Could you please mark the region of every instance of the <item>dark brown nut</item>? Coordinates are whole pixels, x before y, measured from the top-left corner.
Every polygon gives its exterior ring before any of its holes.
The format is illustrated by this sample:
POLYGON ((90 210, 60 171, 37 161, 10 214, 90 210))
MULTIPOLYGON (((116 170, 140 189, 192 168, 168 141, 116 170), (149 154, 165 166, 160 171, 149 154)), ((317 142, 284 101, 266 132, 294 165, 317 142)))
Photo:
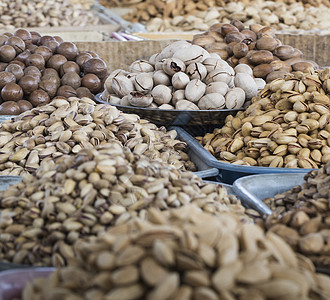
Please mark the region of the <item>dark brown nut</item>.
POLYGON ((0 89, 2 89, 6 84, 11 83, 15 83, 16 81, 16 80, 15 76, 11 73, 7 71, 4 71, 0 72, 0 89))
POLYGON ((234 56, 231 57, 226 60, 226 61, 229 65, 230 66, 233 68, 236 66, 237 66, 239 59, 234 56))
POLYGON ((93 58, 92 55, 86 52, 83 52, 76 56, 75 62, 82 68, 82 67, 84 64, 85 63, 92 58, 93 58))
POLYGON ((273 59, 273 55, 270 51, 266 50, 261 50, 252 54, 250 58, 249 57, 250 62, 256 65, 261 64, 265 64, 270 63, 273 59))
POLYGON ((79 87, 76 91, 78 99, 79 98, 87 97, 94 100, 94 96, 88 88, 84 87, 79 87))
POLYGON ((9 38, 8 36, 4 35, 0 35, 0 46, 3 46, 5 43, 9 38))
POLYGON ((275 29, 273 27, 267 26, 262 28, 257 32, 257 38, 260 39, 260 38, 265 36, 270 37, 274 37, 275 35, 275 29))
POLYGON ((16 60, 12 60, 12 61, 8 63, 8 65, 12 64, 16 64, 20 66, 24 71, 25 67, 25 64, 24 63, 20 61, 15 59, 16 60))
POLYGON ((224 37, 225 36, 230 32, 234 32, 233 31, 237 32, 239 31, 238 28, 231 24, 225 24, 221 26, 221 33, 224 37))
POLYGON ((31 35, 32 43, 38 45, 39 45, 39 41, 41 37, 40 33, 33 31, 30 32, 31 35))
POLYGON ((58 46, 56 51, 57 53, 62 55, 68 59, 66 60, 73 60, 75 59, 79 52, 77 47, 74 43, 70 42, 63 42, 58 46))
POLYGON ((87 74, 82 78, 81 82, 81 86, 84 87, 88 88, 91 92, 91 93, 96 94, 100 91, 102 85, 101 84, 101 80, 94 74, 87 74))
POLYGON ((5 71, 5 70, 8 65, 8 63, 0 62, 0 72, 5 71))
POLYGON ((33 106, 29 101, 25 100, 20 100, 18 101, 17 102, 17 103, 20 108, 20 113, 22 113, 29 110, 33 108, 33 106))
POLYGON ((0 61, 3 62, 9 62, 15 58, 16 54, 15 48, 10 45, 4 45, 0 47, 0 61))
POLYGON ((272 72, 273 72, 273 67, 269 64, 260 64, 253 68, 253 76, 258 78, 262 78, 265 79, 268 74, 272 72))
POLYGON ((239 43, 236 43, 233 48, 233 53, 236 58, 241 58, 245 56, 249 50, 248 46, 244 43, 243 42, 239 43))
POLYGON ((308 68, 312 68, 314 67, 312 63, 305 61, 301 61, 303 62, 297 62, 292 65, 293 72, 294 71, 298 71, 305 72, 308 68))
POLYGON ((59 86, 57 83, 52 80, 44 80, 40 81, 38 88, 43 91, 47 92, 50 97, 51 98, 55 97, 57 90, 59 86))
POLYGON ((39 80, 41 77, 41 73, 39 69, 37 67, 33 66, 29 66, 24 69, 24 74, 26 75, 30 75, 38 78, 39 80))
POLYGON ((22 89, 24 93, 25 94, 27 95, 33 92, 34 90, 38 89, 38 78, 35 76, 29 75, 25 75, 19 80, 18 84, 22 89))
POLYGON ((28 44, 26 47, 26 49, 30 51, 31 53, 35 53, 35 50, 39 47, 36 45, 32 44, 28 44))
POLYGON ((237 20, 233 20, 229 23, 234 26, 240 31, 244 30, 245 26, 244 25, 241 21, 237 20))
POLYGON ((284 70, 282 69, 287 69, 289 73, 290 72, 292 71, 291 65, 286 62, 287 61, 282 61, 278 59, 276 59, 269 63, 272 66, 273 70, 273 71, 277 71, 281 69, 284 70))
POLYGON ((294 51, 291 57, 292 58, 302 58, 303 56, 303 52, 296 48, 294 48, 294 51))
POLYGON ((274 55, 281 59, 282 60, 286 60, 291 58, 294 52, 294 48, 292 46, 286 45, 285 45, 277 47, 274 51, 274 55))
POLYGON ((274 71, 268 74, 266 78, 266 82, 268 83, 276 79, 280 78, 284 78, 284 76, 289 72, 281 70, 276 70, 278 71, 274 71))
POLYGON ((246 39, 242 40, 243 43, 247 45, 249 50, 251 50, 255 49, 256 42, 249 38, 244 38, 246 39))
POLYGON ((252 39, 250 40, 256 41, 257 39, 257 37, 256 32, 255 34, 252 30, 244 29, 246 30, 242 30, 241 33, 244 34, 245 38, 252 39))
POLYGON ((245 39, 245 36, 241 33, 237 31, 238 32, 232 31, 227 34, 225 38, 225 42, 228 44, 232 42, 240 42, 245 39))
POLYGON ((60 68, 60 76, 62 76, 66 73, 70 72, 74 72, 78 74, 80 73, 80 68, 78 64, 76 62, 72 61, 66 61, 60 68))
POLYGON ((225 50, 226 50, 229 56, 233 56, 234 55, 233 50, 233 49, 236 44, 238 44, 238 42, 233 42, 229 43, 226 47, 225 45, 225 50))
POLYGON ((62 38, 59 36, 53 36, 54 39, 60 44, 64 42, 63 38, 62 38))
POLYGON ((8 83, 2 88, 1 93, 1 98, 5 101, 15 101, 15 102, 22 99, 23 95, 23 91, 21 87, 18 84, 14 83, 8 83))
POLYGON ((65 56, 58 54, 56 54, 51 57, 50 58, 47 62, 46 66, 48 67, 46 68, 52 68, 59 72, 60 68, 67 60, 65 56))
POLYGON ((106 63, 101 59, 99 58, 92 58, 84 63, 83 68, 83 70, 85 74, 90 73, 97 75, 100 79, 102 79, 107 76, 107 72, 108 72, 106 63))
POLYGON ((44 91, 39 89, 32 92, 29 97, 29 100, 34 107, 35 107, 47 104, 50 102, 50 98, 48 94, 44 91))
POLYGON ((277 40, 272 37, 264 36, 262 37, 256 41, 256 48, 259 50, 266 50, 271 51, 275 50, 275 49, 278 45, 277 40))
POLYGON ((93 59, 94 58, 99 58, 98 54, 93 51, 84 51, 87 53, 91 55, 93 59))
POLYGON ((59 76, 57 74, 56 76, 50 75, 45 75, 41 77, 41 81, 49 81, 53 82, 56 86, 57 88, 60 87, 61 83, 61 80, 59 76))
POLYGON ((58 42, 54 40, 55 41, 48 41, 43 44, 43 46, 45 46, 49 48, 52 52, 54 54, 55 54, 59 45, 59 43, 58 42))
POLYGON ((48 76, 53 76, 58 77, 59 75, 57 71, 55 69, 51 68, 47 68, 43 71, 42 76, 42 80, 43 78, 43 77, 48 76))
POLYGON ((5 45, 9 45, 13 47, 15 50, 17 55, 21 53, 25 50, 26 46, 23 40, 20 38, 16 36, 12 36, 6 41, 5 45))
POLYGON ((21 66, 17 64, 10 64, 6 67, 5 71, 11 73, 15 76, 16 80, 17 81, 18 81, 24 76, 24 72, 21 66))
POLYGON ((43 45, 48 42, 51 41, 56 41, 54 37, 53 36, 45 35, 44 36, 40 36, 40 38, 38 40, 38 45, 43 45))
POLYGON ((246 56, 239 59, 239 64, 245 64, 251 67, 252 69, 253 67, 253 66, 250 62, 248 58, 246 56))
POLYGON ((16 115, 20 114, 20 109, 19 105, 16 102, 12 101, 5 101, 7 102, 3 102, 0 106, 0 115, 16 115))
POLYGON ((49 48, 45 46, 39 46, 34 52, 34 54, 39 54, 43 56, 46 63, 49 59, 53 54, 50 48, 49 48))
POLYGON ((213 25, 208 29, 211 31, 216 31, 220 30, 221 33, 221 29, 224 24, 222 23, 217 23, 213 25))
POLYGON ((75 97, 76 95, 76 93, 75 88, 74 90, 71 86, 65 85, 60 87, 59 87, 57 91, 57 96, 61 96, 67 98, 71 97, 75 97))
POLYGON ((20 38, 24 41, 25 45, 29 45, 32 44, 32 37, 31 33, 28 30, 24 29, 17 29, 19 30, 15 31, 14 36, 16 36, 20 38))
POLYGON ((66 85, 73 87, 75 89, 76 89, 81 86, 81 79, 79 75, 75 72, 67 72, 69 73, 65 73, 61 79, 61 85, 65 86, 66 85))
POLYGON ((25 65, 25 60, 32 54, 30 50, 27 49, 21 53, 20 54, 16 56, 15 60, 17 60, 23 62, 25 65))
POLYGON ((39 70, 43 70, 45 67, 45 61, 44 57, 40 54, 31 54, 25 61, 26 66, 34 66, 38 68, 39 70))
POLYGON ((259 24, 251 24, 253 25, 249 25, 249 29, 255 33, 256 35, 263 27, 263 26, 259 24))

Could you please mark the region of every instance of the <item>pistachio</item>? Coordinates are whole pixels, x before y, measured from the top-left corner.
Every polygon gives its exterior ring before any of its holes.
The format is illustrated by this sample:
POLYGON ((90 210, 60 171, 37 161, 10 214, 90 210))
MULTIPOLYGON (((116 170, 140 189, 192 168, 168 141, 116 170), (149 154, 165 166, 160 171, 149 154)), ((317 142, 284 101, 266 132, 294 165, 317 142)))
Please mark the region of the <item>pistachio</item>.
POLYGON ((123 97, 127 95, 131 92, 134 91, 134 86, 132 81, 126 77, 122 75, 120 75, 113 78, 112 83, 112 88, 116 95, 120 96, 118 97, 123 97))
POLYGON ((188 65, 186 69, 186 72, 190 79, 195 79, 204 80, 204 79, 207 75, 207 70, 205 66, 201 63, 192 63, 188 65))
POLYGON ((184 72, 186 68, 184 63, 182 60, 172 57, 174 58, 168 58, 163 61, 162 64, 163 71, 168 75, 173 76, 175 73, 180 72, 184 72))

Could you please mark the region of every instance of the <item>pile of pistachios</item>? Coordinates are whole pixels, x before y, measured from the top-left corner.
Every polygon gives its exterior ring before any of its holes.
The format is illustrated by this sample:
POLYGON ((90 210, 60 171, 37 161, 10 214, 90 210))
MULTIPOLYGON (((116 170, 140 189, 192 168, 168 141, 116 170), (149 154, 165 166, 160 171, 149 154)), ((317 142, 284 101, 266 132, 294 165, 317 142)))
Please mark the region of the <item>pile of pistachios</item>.
POLYGON ((165 47, 162 51, 151 56, 149 60, 138 60, 131 64, 128 72, 120 69, 112 72, 105 82, 105 89, 102 95, 102 99, 114 104, 129 106, 165 109, 191 110, 230 109, 236 109, 242 107, 246 99, 250 99, 257 95, 258 90, 265 86, 265 81, 259 78, 255 80, 252 75, 252 69, 247 65, 243 64, 237 65, 234 70, 226 61, 221 59, 219 55, 210 53, 198 45, 193 45, 185 41, 177 41, 165 47))
POLYGON ((196 139, 210 152, 218 159, 222 161, 240 165, 272 167, 301 168, 319 168, 330 161, 330 67, 320 71, 310 70, 310 73, 294 72, 283 79, 276 79, 270 83, 252 100, 252 104, 244 111, 237 112, 236 117, 228 116, 223 127, 196 139))
POLYGON ((46 105, 37 107, 27 111, 12 119, 1 123, 0 132, 0 175, 21 175, 25 173, 34 173, 44 161, 53 161, 66 154, 75 154, 84 149, 92 149, 98 145, 113 141, 119 141, 124 146, 130 149, 133 154, 142 154, 175 166, 176 168, 196 171, 196 165, 190 161, 189 156, 185 153, 186 143, 175 139, 177 131, 167 131, 164 127, 160 128, 146 120, 141 119, 136 115, 122 113, 114 107, 106 104, 97 104, 89 98, 78 98, 72 97, 68 99, 56 99, 46 105))
POLYGON ((128 148, 122 146, 121 141, 113 140, 109 143, 105 143, 88 150, 82 150, 75 156, 64 155, 55 162, 49 161, 43 163, 35 175, 25 174, 21 183, 9 187, 6 191, 0 192, 0 261, 22 264, 49 266, 62 266, 68 264, 76 256, 74 247, 75 243, 90 236, 98 236, 114 225, 125 226, 134 218, 147 219, 154 217, 148 215, 146 208, 151 207, 167 210, 194 203, 204 211, 213 214, 219 214, 226 211, 233 211, 243 222, 251 222, 239 200, 234 196, 228 195, 226 189, 219 185, 205 183, 191 172, 180 172, 176 167, 133 152, 128 148))
POLYGON ((295 252, 299 252, 308 257, 318 266, 330 268, 330 251, 329 253, 330 242, 330 163, 328 163, 319 170, 312 171, 305 176, 305 180, 303 184, 295 187, 284 193, 276 195, 272 198, 265 199, 264 201, 275 212, 265 220, 265 227, 269 230, 279 235, 291 245, 295 252))
POLYGON ((156 299, 160 300, 207 299, 213 300, 220 299, 314 299, 325 300, 330 298, 330 280, 328 276, 315 272, 313 265, 308 259, 295 254, 286 242, 270 231, 265 235, 261 228, 253 224, 242 225, 234 214, 226 213, 216 217, 205 213, 195 206, 191 205, 174 210, 162 212, 157 209, 149 209, 148 213, 151 217, 149 221, 137 220, 128 225, 116 226, 99 238, 93 237, 88 240, 74 243, 77 256, 75 265, 59 269, 51 275, 49 279, 37 279, 27 285, 23 293, 23 300, 46 299, 58 299, 59 295, 64 299, 156 299))

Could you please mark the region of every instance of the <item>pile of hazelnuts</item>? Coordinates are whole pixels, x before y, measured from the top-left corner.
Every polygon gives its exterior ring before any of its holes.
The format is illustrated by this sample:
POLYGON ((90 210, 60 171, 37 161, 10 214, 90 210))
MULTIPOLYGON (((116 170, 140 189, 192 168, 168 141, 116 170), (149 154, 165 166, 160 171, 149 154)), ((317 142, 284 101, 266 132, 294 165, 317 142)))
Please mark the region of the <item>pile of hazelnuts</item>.
POLYGON ((94 95, 102 91, 104 82, 108 72, 106 63, 95 53, 91 51, 80 52, 75 44, 71 42, 64 42, 62 38, 58 36, 42 36, 37 32, 30 32, 24 29, 19 29, 14 34, 10 33, 4 33, 0 38, 0 115, 16 115, 35 107, 49 103, 53 99, 57 97, 66 98, 73 96, 81 98, 86 96, 94 100, 94 95))

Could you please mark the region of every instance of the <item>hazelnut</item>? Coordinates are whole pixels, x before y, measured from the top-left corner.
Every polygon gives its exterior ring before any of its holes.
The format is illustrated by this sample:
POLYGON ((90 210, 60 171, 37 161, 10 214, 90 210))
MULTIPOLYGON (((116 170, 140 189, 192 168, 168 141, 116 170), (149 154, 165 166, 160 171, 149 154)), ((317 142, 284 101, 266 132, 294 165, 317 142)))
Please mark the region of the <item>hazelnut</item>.
POLYGON ((56 41, 54 37, 53 36, 45 35, 44 36, 40 36, 39 41, 38 39, 38 44, 40 45, 44 45, 46 43, 50 41, 56 41))
POLYGON ((91 92, 91 93, 96 94, 100 91, 101 87, 101 80, 94 74, 87 74, 82 78, 81 83, 82 87, 84 87, 88 88, 91 92))
POLYGON ((25 45, 29 45, 32 44, 32 36, 30 32, 28 30, 24 29, 17 29, 19 30, 15 31, 14 36, 18 37, 24 41, 25 45))
POLYGON ((41 37, 40 33, 33 31, 30 32, 31 36, 32 43, 37 45, 38 44, 41 37))
POLYGON ((30 110, 34 107, 33 106, 29 101, 25 100, 21 100, 17 101, 17 103, 20 108, 20 113, 22 113, 26 111, 30 110))
POLYGON ((21 87, 18 84, 14 83, 8 83, 2 88, 1 93, 1 98, 5 101, 17 101, 22 99, 23 95, 23 91, 21 87))
POLYGON ((94 100, 94 96, 91 92, 87 87, 80 87, 76 90, 77 96, 78 98, 87 97, 94 100))
POLYGON ((43 70, 45 66, 45 61, 44 57, 40 54, 31 54, 25 61, 26 66, 36 66, 39 70, 43 70))
POLYGON ((85 52, 78 54, 75 60, 75 61, 81 68, 84 64, 85 63, 92 58, 93 58, 91 54, 85 52))
POLYGON ((64 86, 59 87, 57 91, 57 96, 61 96, 66 98, 73 97, 77 96, 75 89, 70 86, 66 85, 62 85, 64 86))
POLYGON ((65 56, 58 54, 54 54, 47 62, 47 68, 52 68, 59 72, 60 68, 67 60, 65 56))
POLYGON ((81 86, 81 79, 79 75, 75 72, 69 72, 64 74, 61 80, 61 84, 64 86, 67 85, 73 87, 75 89, 76 89, 81 86))
POLYGON ((18 84, 22 89, 25 94, 29 94, 31 93, 38 88, 38 83, 39 81, 37 77, 30 75, 25 75, 19 80, 18 84))
POLYGON ((0 47, 0 61, 3 62, 9 62, 15 58, 16 54, 15 48, 10 45, 4 45, 0 47))
POLYGON ((30 50, 27 49, 24 51, 18 55, 17 55, 15 59, 24 63, 25 65, 25 60, 32 54, 30 50))
POLYGON ((102 79, 107 76, 107 66, 105 62, 102 59, 98 58, 92 58, 84 63, 83 68, 84 73, 91 73, 96 75, 101 79, 102 79))
POLYGON ((46 63, 49 59, 53 54, 51 49, 45 46, 40 46, 35 49, 34 54, 38 54, 42 55, 46 63))
POLYGON ((64 40, 59 36, 53 36, 54 39, 60 44, 64 42, 64 40))
POLYGON ((5 71, 11 73, 15 76, 16 80, 17 81, 18 81, 24 76, 24 72, 21 66, 17 64, 10 64, 6 67, 5 71))
POLYGON ((0 72, 0 89, 2 89, 6 84, 11 83, 15 83, 16 81, 16 80, 15 76, 11 73, 7 71, 4 71, 0 72))
POLYGON ((39 89, 32 92, 29 97, 29 100, 34 107, 41 105, 44 105, 49 103, 50 102, 50 98, 48 94, 44 91, 39 89))
POLYGON ((0 106, 0 115, 16 115, 20 114, 20 109, 19 105, 16 102, 12 101, 5 101, 7 102, 3 102, 0 106))
POLYGON ((74 72, 78 74, 80 73, 80 68, 78 64, 76 62, 72 61, 66 61, 60 68, 60 75, 62 76, 66 73, 70 72, 74 72))
POLYGON ((51 40, 49 41, 48 41, 43 44, 42 45, 42 46, 46 46, 47 47, 54 53, 56 53, 57 49, 59 45, 59 43, 55 40, 51 40))
POLYGON ((62 42, 57 48, 57 53, 62 55, 68 59, 66 60, 74 60, 78 54, 79 52, 77 47, 74 43, 68 42, 62 42))
POLYGON ((11 36, 5 43, 5 45, 9 45, 13 47, 15 50, 17 55, 21 53, 25 50, 26 46, 23 40, 20 38, 16 36, 11 36))
POLYGON ((50 97, 51 98, 55 97, 57 90, 59 86, 57 83, 51 80, 44 80, 40 81, 38 88, 43 91, 47 92, 50 97))
POLYGON ((5 43, 9 38, 8 36, 4 35, 0 35, 0 46, 3 46, 5 43))
POLYGON ((30 75, 38 78, 38 81, 41 77, 41 73, 39 69, 35 66, 29 66, 24 69, 24 74, 26 75, 30 75))

